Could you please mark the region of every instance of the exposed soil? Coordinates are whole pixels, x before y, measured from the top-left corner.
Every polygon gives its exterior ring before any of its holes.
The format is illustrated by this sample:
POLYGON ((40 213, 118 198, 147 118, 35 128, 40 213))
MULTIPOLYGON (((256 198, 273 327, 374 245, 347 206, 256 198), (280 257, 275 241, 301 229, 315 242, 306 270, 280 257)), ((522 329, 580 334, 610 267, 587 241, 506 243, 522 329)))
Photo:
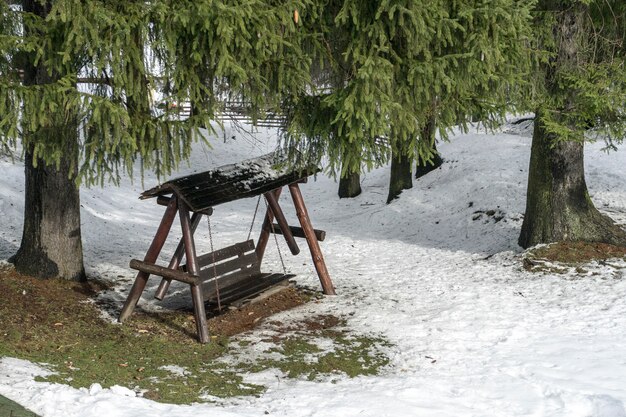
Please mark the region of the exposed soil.
POLYGON ((586 263, 595 260, 605 260, 615 258, 622 258, 626 257, 626 247, 621 247, 603 243, 577 242, 558 242, 529 251, 528 255, 524 260, 524 266, 528 269, 532 264, 532 259, 540 259, 553 262, 557 262, 571 264, 586 263))
MULTIPOLYGON (((0 299, 3 327, 20 324, 26 334, 31 326, 38 327, 51 316, 93 321, 92 325, 98 325, 98 318, 92 314, 80 314, 81 309, 93 310, 93 301, 99 292, 108 289, 107 285, 96 281, 90 281, 82 283, 59 280, 41 280, 19 274, 11 267, 0 267, 0 299)), ((315 296, 309 291, 290 286, 261 300, 236 309, 225 308, 222 312, 213 311, 208 313, 208 329, 213 338, 227 337, 253 329, 265 319, 279 312, 300 306, 315 296)), ((196 335, 195 320, 191 309, 155 313, 147 312, 137 308, 131 317, 123 325, 133 327, 140 334, 154 333, 173 338, 194 342, 196 335)), ((62 320, 59 319, 50 325, 59 328, 63 326, 62 320)))

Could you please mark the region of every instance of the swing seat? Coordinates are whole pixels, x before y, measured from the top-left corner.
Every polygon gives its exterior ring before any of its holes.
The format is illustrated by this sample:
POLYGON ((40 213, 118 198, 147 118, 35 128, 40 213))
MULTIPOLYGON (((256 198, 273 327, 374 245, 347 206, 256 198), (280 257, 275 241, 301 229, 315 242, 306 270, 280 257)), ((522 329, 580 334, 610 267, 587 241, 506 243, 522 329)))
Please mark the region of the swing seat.
POLYGON ((289 279, 294 278, 295 274, 265 273, 260 271, 260 263, 257 256, 253 240, 248 240, 196 257, 200 269, 199 277, 188 273, 186 264, 175 270, 134 259, 130 263, 131 268, 168 279, 174 280, 192 285, 200 285, 204 302, 213 305, 227 305, 243 302, 278 285, 285 284, 289 279))
POLYGON ((205 302, 212 305, 226 305, 244 301, 280 284, 286 284, 289 279, 294 278, 295 274, 273 273, 265 273, 260 271, 260 265, 253 240, 247 240, 198 257, 198 264, 200 268, 200 277, 205 302))

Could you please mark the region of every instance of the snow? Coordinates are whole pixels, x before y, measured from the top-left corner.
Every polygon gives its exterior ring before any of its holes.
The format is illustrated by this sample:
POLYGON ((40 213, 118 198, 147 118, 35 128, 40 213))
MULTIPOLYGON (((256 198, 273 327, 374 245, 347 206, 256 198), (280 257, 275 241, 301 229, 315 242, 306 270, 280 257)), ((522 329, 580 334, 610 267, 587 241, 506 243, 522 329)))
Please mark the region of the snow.
MULTIPOLYGON (((104 389, 97 384, 81 389, 34 381, 35 376, 47 372, 42 367, 10 358, 0 359, 0 393, 45 417, 122 416, 126 417, 210 415, 215 416, 396 416, 461 417, 481 416, 626 417, 626 261, 586 265, 587 274, 532 274, 522 269, 517 242, 524 210, 530 139, 516 126, 495 135, 480 131, 453 135, 450 142, 439 145, 446 162, 440 169, 417 181, 395 201, 386 205, 388 168, 377 169, 363 176, 363 194, 353 200, 336 198, 337 183, 322 174, 301 187, 315 228, 328 231, 321 246, 338 295, 279 315, 278 319, 293 320, 315 314, 334 314, 348 317, 347 326, 354 332, 381 335, 392 344, 386 349, 392 363, 378 376, 312 381, 286 379, 273 370, 246 376, 246 380, 265 384, 268 390, 260 397, 243 397, 216 404, 171 405, 152 402, 123 387, 104 389)), ((134 276, 127 266, 130 258, 141 258, 164 210, 152 201, 138 201, 143 185, 126 179, 120 187, 82 189, 84 250, 87 274, 116 282, 117 288, 129 287, 134 276)), ((590 193, 596 205, 622 224, 626 224, 626 152, 603 153, 603 143, 592 143, 586 148, 586 171, 590 193)), ((198 144, 192 162, 171 177, 199 172, 273 151, 275 131, 260 131, 257 139, 227 129, 212 141, 214 150, 198 144)), ((7 259, 17 248, 21 233, 23 201, 23 165, 0 158, 0 217, 0 259, 7 259)), ((216 247, 229 245, 246 237, 257 200, 246 199, 216 207, 211 226, 216 247)), ((300 284, 320 288, 311 262, 304 253, 298 257, 284 256, 288 267, 300 284)), ((113 290, 104 296, 118 312, 125 296, 113 290)), ((144 308, 168 308, 176 297, 162 304, 148 298, 140 300, 144 308)), ((294 216, 293 206, 287 198, 280 200, 287 217, 294 216)), ((276 250, 269 253, 267 262, 280 265, 276 250)), ((145 189, 157 184, 157 179, 146 175, 145 189)), ((208 236, 200 236, 198 246, 208 245, 208 236)), ((172 253, 170 242, 163 252, 172 253)))

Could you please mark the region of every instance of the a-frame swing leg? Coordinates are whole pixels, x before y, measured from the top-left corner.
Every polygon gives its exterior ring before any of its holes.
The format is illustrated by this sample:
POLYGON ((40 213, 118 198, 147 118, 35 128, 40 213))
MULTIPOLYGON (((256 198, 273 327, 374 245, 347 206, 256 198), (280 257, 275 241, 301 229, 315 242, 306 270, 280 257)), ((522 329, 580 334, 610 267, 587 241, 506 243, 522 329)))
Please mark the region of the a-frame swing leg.
POLYGON ((299 254, 299 249, 282 210, 274 193, 270 192, 265 192, 264 196, 268 204, 269 209, 270 208, 280 227, 283 235, 292 254, 295 255, 299 254))
MULTIPOLYGON (((266 248, 267 244, 268 244, 272 226, 271 226, 274 219, 273 213, 271 209, 267 209, 260 235, 258 239, 255 252, 258 260, 259 264, 261 264, 266 248)), ((282 191, 282 187, 276 189, 273 191, 275 199, 278 200, 280 196, 282 191)))
MULTIPOLYGON (((155 263, 161 251, 166 240, 177 212, 178 205, 176 197, 172 197, 167 207, 154 238, 144 258, 144 262, 155 263)), ((132 313, 145 288, 150 274, 141 270, 137 276, 119 316, 118 321, 122 322, 128 318, 132 313)))
MULTIPOLYGON (((175 251, 167 268, 169 269, 176 270, 179 266, 181 262, 185 252, 184 241, 182 237, 175 251)), ((159 300, 163 300, 168 290, 171 283, 171 279, 163 278, 160 283, 155 293, 154 297, 159 300)), ((193 234, 197 228, 200 222, 202 215, 201 213, 194 212, 191 218, 191 233, 193 234)))
POLYGON ((289 187, 296 211, 296 213, 306 238, 313 260, 319 278, 325 295, 336 295, 335 290, 330 277, 320 248, 303 199, 298 183, 291 183, 289 187))
MULTIPOLYGON (((199 276, 199 267, 196 255, 195 243, 193 237, 193 232, 189 215, 189 210, 186 204, 181 201, 179 208, 179 215, 180 219, 188 271, 191 275, 199 276)), ((190 285, 198 338, 201 343, 208 343, 209 339, 204 302, 201 285, 201 281, 190 285)))

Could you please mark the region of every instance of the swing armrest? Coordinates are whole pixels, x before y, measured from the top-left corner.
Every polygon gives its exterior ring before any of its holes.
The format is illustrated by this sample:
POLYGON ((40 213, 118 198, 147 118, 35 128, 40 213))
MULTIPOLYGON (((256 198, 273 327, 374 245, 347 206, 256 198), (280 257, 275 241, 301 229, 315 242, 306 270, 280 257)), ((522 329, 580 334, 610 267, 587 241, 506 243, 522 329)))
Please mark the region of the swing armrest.
POLYGON ((130 260, 130 268, 150 274, 160 276, 164 278, 171 279, 194 285, 200 285, 200 277, 196 275, 192 275, 184 271, 171 269, 151 263, 146 262, 135 259, 130 260))

